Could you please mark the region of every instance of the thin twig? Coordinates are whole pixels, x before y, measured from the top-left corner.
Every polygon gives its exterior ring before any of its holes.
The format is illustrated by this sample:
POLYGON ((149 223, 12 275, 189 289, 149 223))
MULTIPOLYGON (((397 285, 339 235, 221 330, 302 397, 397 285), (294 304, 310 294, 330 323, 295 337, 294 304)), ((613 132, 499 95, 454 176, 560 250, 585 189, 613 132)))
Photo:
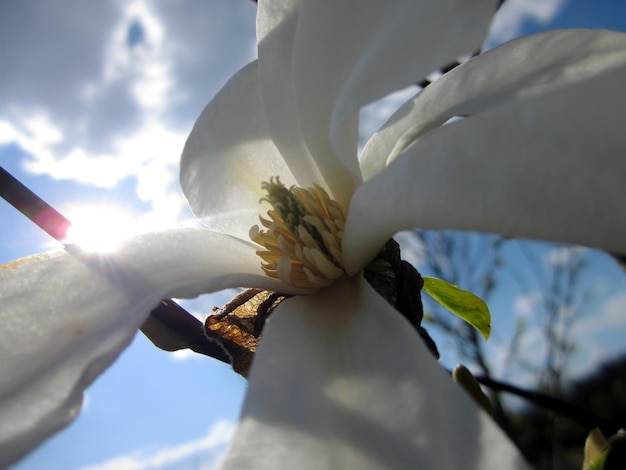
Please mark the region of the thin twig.
POLYGON ((0 195, 8 202, 39 227, 55 239, 62 243, 71 224, 69 220, 59 212, 34 193, 1 166, 0 167, 0 195))
POLYGON ((541 392, 526 390, 508 383, 502 382, 486 376, 477 376, 476 380, 480 383, 490 388, 510 393, 525 399, 540 407, 548 409, 558 414, 569 418, 577 422, 588 429, 592 429, 596 427, 607 428, 608 424, 605 420, 583 409, 557 398, 541 392))

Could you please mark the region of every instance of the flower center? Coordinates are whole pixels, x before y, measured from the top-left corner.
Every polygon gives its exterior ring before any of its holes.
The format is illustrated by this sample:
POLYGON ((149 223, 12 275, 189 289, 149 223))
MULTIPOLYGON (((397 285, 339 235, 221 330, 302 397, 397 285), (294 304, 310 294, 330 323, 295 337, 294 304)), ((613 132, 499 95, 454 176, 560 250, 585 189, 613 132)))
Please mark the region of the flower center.
POLYGON ((256 252, 263 259, 262 268, 268 276, 279 279, 283 282, 301 288, 315 288, 329 285, 344 274, 341 246, 345 217, 339 204, 331 199, 324 189, 317 185, 306 189, 296 187, 286 188, 277 177, 262 183, 262 188, 268 195, 260 201, 268 201, 273 208, 267 212, 269 219, 260 217, 260 223, 268 230, 260 230, 257 224, 250 229, 250 238, 265 249, 256 252))

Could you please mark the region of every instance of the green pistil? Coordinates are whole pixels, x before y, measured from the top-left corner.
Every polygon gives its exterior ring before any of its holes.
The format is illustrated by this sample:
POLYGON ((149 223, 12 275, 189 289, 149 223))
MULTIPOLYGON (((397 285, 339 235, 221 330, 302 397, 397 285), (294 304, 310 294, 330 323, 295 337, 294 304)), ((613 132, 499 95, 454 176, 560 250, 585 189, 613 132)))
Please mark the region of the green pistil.
POLYGON ((262 182, 261 189, 267 193, 267 197, 262 199, 270 203, 272 207, 284 221, 288 228, 299 239, 298 226, 302 225, 315 240, 323 252, 328 255, 328 251, 319 232, 315 227, 304 220, 305 215, 309 215, 305 207, 291 190, 286 188, 280 181, 279 177, 271 177, 269 182, 262 182))
POLYGON ((295 195, 280 182, 279 177, 274 178, 272 177, 269 182, 263 182, 261 186, 263 190, 267 192, 267 197, 263 199, 268 201, 283 220, 289 228, 291 232, 297 235, 297 226, 303 223, 303 219, 307 214, 306 210, 302 203, 295 197, 295 195))

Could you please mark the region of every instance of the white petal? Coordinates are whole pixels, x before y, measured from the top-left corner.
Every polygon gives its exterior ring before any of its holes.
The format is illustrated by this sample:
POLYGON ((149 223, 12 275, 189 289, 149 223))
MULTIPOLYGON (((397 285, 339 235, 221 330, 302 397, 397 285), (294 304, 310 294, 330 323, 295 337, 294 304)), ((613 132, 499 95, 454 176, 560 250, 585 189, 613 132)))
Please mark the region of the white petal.
MULTIPOLYGON (((333 151, 312 154, 306 145, 300 124, 292 72, 293 49, 301 5, 300 1, 266 1, 258 6, 257 29, 259 55, 260 85, 268 123, 275 142, 301 187, 309 187, 316 183, 326 188, 334 198, 346 207, 354 187, 354 180, 359 178, 357 166, 353 165, 353 175, 340 163, 333 151)), ((329 142, 329 129, 324 132, 325 143, 329 142)))
MULTIPOLYGON (((277 1, 261 3, 257 27, 259 38, 259 56, 262 93, 271 129, 279 147, 288 161, 306 158, 318 166, 334 197, 343 202, 350 192, 349 175, 357 185, 360 179, 356 158, 356 114, 361 106, 416 81, 451 60, 476 49, 480 46, 496 4, 494 0, 440 2, 410 0, 389 2, 356 0, 352 1, 316 0, 296 2, 277 1), (301 141, 305 142, 308 153, 303 151, 301 141), (337 159, 341 160, 346 169, 337 165, 337 159)), ((311 172, 303 166, 302 173, 311 172)))
POLYGON ((258 223, 258 215, 266 210, 258 201, 265 195, 261 189, 261 181, 268 181, 273 176, 280 176, 282 182, 289 187, 296 182, 271 139, 259 95, 256 61, 236 73, 204 110, 196 122, 183 150, 180 179, 183 190, 195 214, 203 219, 211 229, 245 238, 251 226, 258 223))
POLYGON ((406 150, 384 171, 364 184, 353 198, 344 233, 343 246, 344 262, 349 272, 358 270, 373 257, 388 238, 397 232, 409 228, 470 230, 499 233, 505 236, 534 238, 592 246, 619 253, 626 253, 626 152, 626 135, 623 128, 623 120, 626 110, 623 88, 626 81, 626 67, 621 67, 596 77, 538 95, 493 107, 486 112, 445 126, 427 135, 406 150))
POLYGON ((278 285, 262 274, 252 245, 227 236, 194 229, 187 229, 145 235, 128 242, 119 252, 110 255, 80 259, 65 252, 59 252, 31 257, 0 267, 0 437, 0 467, 3 468, 20 457, 53 433, 70 423, 80 410, 83 390, 110 365, 129 343, 151 309, 165 296, 192 296, 225 288, 250 285, 275 289, 278 285))
POLYGON ((501 469, 526 468, 520 455, 497 427, 451 379, 438 365, 411 326, 361 279, 345 279, 317 295, 297 297, 283 302, 273 314, 266 328, 249 377, 249 387, 240 423, 225 468, 372 469, 409 468, 432 469, 501 469))
POLYGON ((609 31, 585 30, 563 30, 542 33, 512 41, 485 53, 446 74, 406 104, 372 137, 363 150, 361 162, 365 180, 373 177, 415 140, 430 130, 439 126, 455 115, 472 115, 504 102, 524 98, 578 82, 626 63, 626 34, 609 31))

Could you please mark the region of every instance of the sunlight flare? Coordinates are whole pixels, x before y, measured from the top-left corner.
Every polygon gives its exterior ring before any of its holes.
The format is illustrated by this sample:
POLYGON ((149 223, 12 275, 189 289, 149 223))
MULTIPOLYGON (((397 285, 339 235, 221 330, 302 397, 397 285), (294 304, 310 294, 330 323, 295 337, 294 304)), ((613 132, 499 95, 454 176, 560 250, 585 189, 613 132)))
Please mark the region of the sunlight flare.
POLYGON ((109 253, 115 251, 118 247, 120 242, 137 232, 137 223, 130 214, 119 207, 108 204, 88 204, 72 206, 67 211, 68 216, 72 223, 67 232, 66 244, 79 246, 86 251, 97 253, 109 253))

